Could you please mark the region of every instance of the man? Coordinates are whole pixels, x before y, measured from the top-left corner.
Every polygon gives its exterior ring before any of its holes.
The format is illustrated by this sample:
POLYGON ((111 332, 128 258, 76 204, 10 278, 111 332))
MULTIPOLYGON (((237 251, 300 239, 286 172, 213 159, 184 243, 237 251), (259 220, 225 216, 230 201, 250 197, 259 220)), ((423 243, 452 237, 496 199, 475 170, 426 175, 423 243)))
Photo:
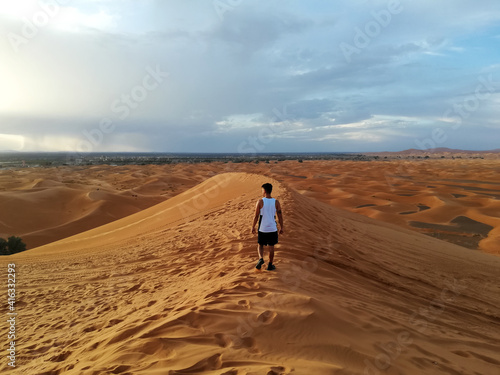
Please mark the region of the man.
POLYGON ((271 197, 272 188, 272 184, 268 183, 262 184, 262 197, 257 203, 252 228, 252 233, 255 234, 255 227, 257 220, 259 221, 258 230, 258 250, 259 260, 256 266, 257 269, 260 269, 264 263, 264 246, 269 245, 269 262, 267 270, 274 270, 275 268, 273 263, 274 257, 274 246, 278 241, 278 231, 275 216, 277 214, 279 220, 280 226, 279 234, 283 234, 283 220, 281 208, 279 201, 271 197))

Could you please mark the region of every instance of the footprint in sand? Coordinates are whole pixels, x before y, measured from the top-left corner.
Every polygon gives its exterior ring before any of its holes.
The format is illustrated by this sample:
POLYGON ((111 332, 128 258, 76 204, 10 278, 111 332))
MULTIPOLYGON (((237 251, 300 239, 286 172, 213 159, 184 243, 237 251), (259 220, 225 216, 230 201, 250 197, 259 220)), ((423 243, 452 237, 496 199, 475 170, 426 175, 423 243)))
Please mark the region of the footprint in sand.
POLYGON ((257 347, 255 338, 249 337, 239 337, 222 333, 218 333, 213 336, 217 345, 223 348, 226 348, 231 346, 236 349, 244 348, 245 349, 252 353, 260 353, 260 351, 257 347))
POLYGON ((37 348, 37 343, 26 348, 27 350, 26 352, 31 355, 42 355, 44 354, 52 348, 52 345, 48 345, 37 348))
POLYGON ((141 287, 142 283, 139 283, 124 291, 125 293, 129 293, 137 290, 141 287))
POLYGON ((231 339, 228 335, 222 333, 218 333, 214 335, 214 338, 217 345, 224 348, 228 347, 232 344, 232 340, 231 339))
POLYGON ((239 375, 239 371, 237 369, 233 369, 231 370, 230 370, 221 374, 222 375, 239 375))
POLYGON ((176 351, 165 343, 162 338, 150 338, 144 343, 140 344, 140 346, 136 349, 137 351, 147 355, 153 355, 157 354, 161 355, 161 358, 165 360, 174 358, 176 355, 176 351))
POLYGON ((66 351, 56 356, 51 357, 49 360, 49 361, 54 362, 62 362, 68 358, 72 353, 71 351, 66 351))
POLYGON ((269 324, 273 322, 277 315, 277 313, 272 311, 267 310, 258 315, 258 316, 257 320, 265 324, 269 324))
POLYGON ((261 353, 259 349, 257 347, 256 341, 254 338, 250 337, 245 337, 243 338, 238 338, 238 342, 235 343, 235 348, 245 348, 251 353, 261 353))
POLYGON ((242 287, 246 289, 250 289, 252 290, 259 289, 260 287, 258 283, 254 282, 249 282, 243 281, 245 282, 237 283, 236 284, 236 288, 238 288, 242 287))
POLYGON ((109 371, 113 374, 118 374, 123 373, 129 370, 130 370, 131 366, 125 365, 120 365, 111 370, 109 371))
POLYGON ((106 328, 111 327, 117 324, 122 322, 124 320, 122 319, 111 319, 106 327, 106 328))
POLYGON ((113 308, 110 306, 107 306, 99 308, 99 313, 102 313, 110 310, 113 308))
POLYGON ((93 325, 90 326, 83 329, 83 333, 84 331, 85 333, 95 331, 97 328, 93 325))
MULTIPOLYGON (((242 251, 244 247, 243 243, 239 242, 231 245, 232 249, 230 249, 234 252, 238 252, 242 251)), ((239 239, 241 238, 241 234, 238 230, 237 232, 237 235, 235 235, 237 239, 239 239)))
POLYGON ((153 315, 143 320, 143 322, 152 321, 156 321, 166 316, 166 314, 157 314, 153 315))
POLYGON ((201 373, 209 371, 219 370, 222 366, 222 359, 221 361, 222 354, 217 353, 196 363, 193 366, 179 370, 176 372, 185 373, 201 373))
POLYGON ((95 350, 99 346, 101 342, 95 342, 94 344, 90 345, 88 350, 91 351, 95 350))
POLYGON ((293 371, 293 369, 289 369, 285 367, 281 366, 273 366, 275 367, 271 367, 270 371, 265 375, 286 375, 290 374, 291 371, 293 371))
POLYGON ((240 300, 239 302, 238 300, 238 305, 243 308, 248 309, 250 309, 251 305, 249 300, 240 300))

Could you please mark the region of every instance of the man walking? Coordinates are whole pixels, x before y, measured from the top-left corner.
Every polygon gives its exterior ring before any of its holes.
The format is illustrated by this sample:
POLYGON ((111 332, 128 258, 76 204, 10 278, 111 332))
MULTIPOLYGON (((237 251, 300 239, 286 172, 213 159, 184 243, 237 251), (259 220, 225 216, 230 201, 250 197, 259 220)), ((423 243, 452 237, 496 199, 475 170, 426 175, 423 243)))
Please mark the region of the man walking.
POLYGON ((274 246, 278 241, 278 231, 275 216, 277 214, 279 220, 280 226, 279 234, 283 234, 283 220, 281 208, 279 201, 271 197, 272 188, 272 184, 268 183, 262 184, 262 197, 257 203, 252 228, 252 233, 255 234, 255 226, 258 220, 258 250, 259 260, 256 266, 257 269, 260 269, 264 263, 264 246, 269 245, 269 261, 267 270, 274 270, 275 268, 273 263, 274 257, 274 246))

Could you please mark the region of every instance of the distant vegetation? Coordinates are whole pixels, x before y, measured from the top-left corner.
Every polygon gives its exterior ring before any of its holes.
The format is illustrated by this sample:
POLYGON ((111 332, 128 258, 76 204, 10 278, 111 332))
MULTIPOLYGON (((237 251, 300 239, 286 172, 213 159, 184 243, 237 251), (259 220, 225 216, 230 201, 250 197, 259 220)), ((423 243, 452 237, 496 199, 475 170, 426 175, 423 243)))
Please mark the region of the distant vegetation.
POLYGON ((72 153, 56 153, 0 152, 0 169, 35 167, 45 168, 49 167, 56 168, 62 166, 110 165, 114 166, 129 165, 158 165, 182 163, 209 163, 213 162, 234 163, 253 163, 257 161, 268 164, 288 160, 371 160, 372 158, 361 154, 332 152, 290 153, 84 153, 80 154, 72 153))
MULTIPOLYGON (((79 166, 102 165, 120 166, 127 165, 159 165, 183 163, 209 163, 213 162, 232 163, 255 163, 259 162, 268 164, 288 160, 329 160, 352 161, 373 161, 380 160, 381 156, 374 153, 366 154, 343 152, 275 153, 148 153, 70 153, 0 152, 0 169, 36 167, 43 168, 55 168, 63 166, 79 166)), ((433 150, 409 150, 402 152, 395 152, 381 153, 383 160, 420 159, 432 159, 445 158, 442 153, 446 151, 446 157, 457 158, 485 159, 481 155, 487 151, 479 151, 474 153, 470 151, 462 151, 464 155, 451 154, 445 149, 435 149, 433 150)), ((493 150, 492 153, 500 154, 500 150, 493 150)))
POLYGON ((22 240, 20 237, 12 236, 6 240, 2 238, 0 238, 0 255, 8 255, 18 253, 26 250, 26 244, 22 242, 22 240))

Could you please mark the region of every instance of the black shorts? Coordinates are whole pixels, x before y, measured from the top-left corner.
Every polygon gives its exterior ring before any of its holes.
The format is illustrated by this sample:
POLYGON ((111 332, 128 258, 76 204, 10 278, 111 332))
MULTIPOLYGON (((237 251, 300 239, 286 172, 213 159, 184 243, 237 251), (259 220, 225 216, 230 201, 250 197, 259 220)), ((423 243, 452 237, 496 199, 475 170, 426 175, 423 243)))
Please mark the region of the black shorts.
POLYGON ((258 244, 260 245, 264 245, 273 246, 278 243, 278 231, 272 232, 264 232, 258 231, 258 244))

